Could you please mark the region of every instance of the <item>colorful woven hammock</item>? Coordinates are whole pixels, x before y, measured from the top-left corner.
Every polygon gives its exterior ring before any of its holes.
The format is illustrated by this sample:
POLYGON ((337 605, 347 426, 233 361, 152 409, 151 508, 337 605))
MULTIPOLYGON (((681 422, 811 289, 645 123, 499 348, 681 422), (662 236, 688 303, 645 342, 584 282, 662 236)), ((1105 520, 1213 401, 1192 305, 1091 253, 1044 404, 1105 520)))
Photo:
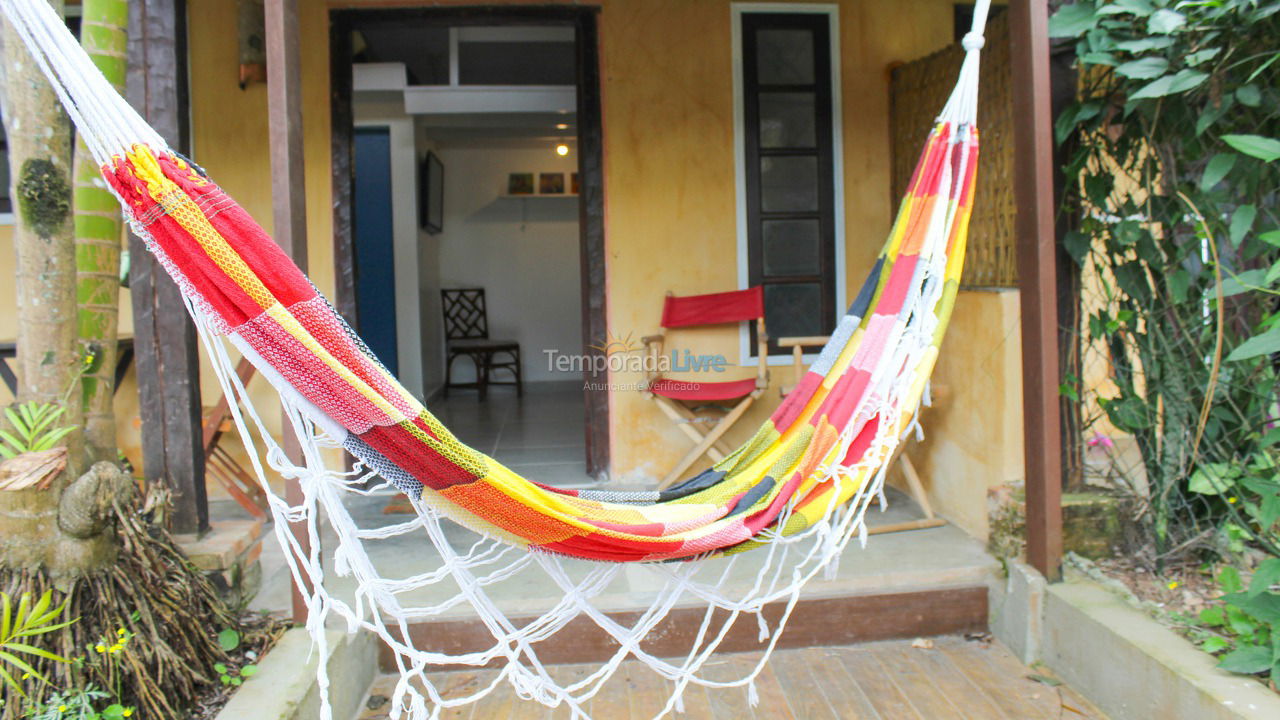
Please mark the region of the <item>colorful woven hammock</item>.
POLYGON ((844 503, 886 458, 884 452, 870 453, 878 436, 898 436, 912 419, 937 355, 960 277, 976 167, 978 135, 971 118, 944 115, 929 137, 890 236, 860 293, 802 382, 751 439, 720 463, 675 488, 653 493, 565 490, 526 480, 488 456, 462 443, 393 377, 268 234, 197 166, 179 157, 154 136, 126 138, 101 149, 104 174, 138 232, 211 327, 229 338, 275 385, 352 454, 416 499, 425 491, 449 501, 465 524, 514 543, 583 558, 618 561, 676 560, 738 549, 791 510, 783 534, 804 530, 834 504, 844 503), (838 467, 854 475, 837 493, 831 476, 838 467), (915 338, 905 336, 911 319, 926 312, 932 319, 915 318, 915 338))
POLYGON ((767 603, 787 601, 780 630, 806 581, 833 564, 850 536, 866 532, 862 517, 871 496, 880 492, 888 461, 915 420, 951 312, 961 274, 978 154, 976 119, 978 57, 989 0, 978 0, 957 87, 930 134, 890 235, 865 284, 808 373, 753 437, 722 461, 682 484, 661 492, 568 490, 531 482, 459 440, 392 376, 263 229, 197 166, 175 154, 103 79, 47 4, 38 0, 0 0, 0 6, 45 71, 140 236, 180 287, 209 351, 254 463, 253 424, 274 469, 301 478, 307 501, 292 507, 269 491, 264 468, 254 465, 273 503, 278 533, 313 614, 308 626, 324 648, 323 616, 336 611, 352 626, 378 633, 395 654, 405 678, 395 696, 419 718, 481 695, 450 701, 439 694, 423 669, 438 662, 481 665, 505 658, 503 675, 522 693, 552 706, 566 701, 576 710, 599 686, 558 684, 547 675, 531 646, 584 613, 619 642, 620 650, 590 681, 603 683, 626 655, 636 655, 676 683, 670 710, 689 681, 707 685, 750 684, 755 675, 719 684, 696 674, 738 613, 757 613, 763 638, 770 636, 760 611, 767 603), (759 582, 735 600, 724 599, 720 584, 697 586, 690 571, 659 570, 667 580, 651 611, 626 628, 588 604, 616 574, 605 570, 574 581, 551 556, 618 562, 686 560, 733 554, 762 544, 771 547, 759 582), (504 544, 542 551, 531 556, 565 592, 565 602, 526 624, 512 623, 484 588, 529 563, 518 559, 499 571, 491 569, 501 549, 454 550, 436 523, 440 514, 504 544), (402 593, 451 577, 493 634, 490 650, 452 655, 412 647, 405 638, 408 621, 441 614, 449 603, 407 608, 402 593), (317 449, 327 440, 340 445, 414 500, 420 522, 368 531, 357 528, 333 487, 355 488, 349 477, 324 468, 317 449), (248 421, 234 408, 249 397, 235 378, 223 343, 228 340, 280 392, 306 456, 301 467, 289 464, 250 406, 248 421), (651 657, 640 648, 640 640, 683 594, 692 592, 709 607, 694 649, 682 665, 651 657), (412 528, 425 528, 441 558, 441 569, 393 582, 382 577, 362 545, 412 528), (324 587, 325 570, 315 548, 302 547, 282 528, 306 518, 314 540, 321 508, 338 536, 337 573, 355 575, 359 588, 355 603, 341 601, 324 587), (811 538, 813 549, 790 561, 785 554, 799 540, 811 538), (719 634, 712 630, 714 607, 729 611, 719 634), (366 602, 381 610, 367 618, 366 602), (424 689, 409 687, 413 675, 424 689))

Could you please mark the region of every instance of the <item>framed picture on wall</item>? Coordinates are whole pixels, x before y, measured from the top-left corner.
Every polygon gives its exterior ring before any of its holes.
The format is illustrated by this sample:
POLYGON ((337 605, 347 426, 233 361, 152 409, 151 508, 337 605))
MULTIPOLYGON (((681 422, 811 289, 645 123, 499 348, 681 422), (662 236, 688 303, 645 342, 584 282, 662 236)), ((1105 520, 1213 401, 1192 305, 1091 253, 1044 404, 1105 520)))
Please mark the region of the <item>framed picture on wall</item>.
POLYGON ((526 173, 509 173, 507 193, 510 195, 530 195, 534 194, 534 174, 530 172, 526 173))
POLYGON ((443 165, 435 153, 429 151, 421 164, 419 181, 420 187, 419 210, 421 227, 429 233, 437 234, 443 231, 443 165))
POLYGON ((565 178, 564 173, 540 173, 539 178, 539 194, 550 195, 561 195, 565 193, 565 178))

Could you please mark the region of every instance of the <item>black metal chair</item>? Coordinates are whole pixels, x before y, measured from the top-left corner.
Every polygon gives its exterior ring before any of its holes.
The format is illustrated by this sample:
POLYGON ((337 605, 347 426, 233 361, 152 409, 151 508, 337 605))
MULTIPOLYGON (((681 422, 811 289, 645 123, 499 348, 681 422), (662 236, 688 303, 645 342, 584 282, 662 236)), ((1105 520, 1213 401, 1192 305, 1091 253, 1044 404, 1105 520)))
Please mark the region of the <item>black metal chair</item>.
POLYGON ((446 376, 443 394, 447 398, 450 388, 477 388, 480 401, 486 399, 488 385, 515 385, 518 397, 523 395, 522 373, 519 343, 513 340, 494 340, 489 338, 485 293, 483 288, 441 289, 446 351, 446 376), (452 379, 452 365, 455 359, 462 356, 470 357, 476 368, 476 382, 455 384, 452 379), (509 381, 493 381, 490 376, 494 370, 504 370, 512 374, 513 379, 509 381))

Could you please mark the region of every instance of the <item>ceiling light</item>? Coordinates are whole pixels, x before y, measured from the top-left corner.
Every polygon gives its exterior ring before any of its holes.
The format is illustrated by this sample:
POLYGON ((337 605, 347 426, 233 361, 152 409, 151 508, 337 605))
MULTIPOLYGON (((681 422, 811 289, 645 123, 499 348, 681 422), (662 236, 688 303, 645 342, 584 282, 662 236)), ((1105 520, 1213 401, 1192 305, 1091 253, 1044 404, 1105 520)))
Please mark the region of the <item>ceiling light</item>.
POLYGON ((565 123, 560 123, 555 125, 556 130, 565 130, 569 128, 569 125, 565 123))
POLYGON ((558 144, 555 148, 556 154, 563 157, 568 155, 569 151, 569 147, 565 144, 558 144))

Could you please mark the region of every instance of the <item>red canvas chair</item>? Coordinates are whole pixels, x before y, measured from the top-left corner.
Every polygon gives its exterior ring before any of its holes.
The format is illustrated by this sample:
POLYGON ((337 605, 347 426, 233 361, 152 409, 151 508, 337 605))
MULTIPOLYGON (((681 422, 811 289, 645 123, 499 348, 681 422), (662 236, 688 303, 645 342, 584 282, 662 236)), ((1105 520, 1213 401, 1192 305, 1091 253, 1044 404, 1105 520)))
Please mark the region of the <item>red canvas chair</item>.
POLYGON ((663 332, 641 338, 649 357, 648 394, 658 407, 696 444, 659 483, 660 490, 677 481, 704 453, 717 463, 731 451, 720 441, 723 435, 764 391, 768 384, 767 359, 767 336, 765 326, 762 288, 757 286, 745 290, 683 297, 668 294, 665 299, 661 324, 663 332), (667 330, 743 323, 756 321, 758 369, 755 378, 727 381, 675 380, 653 371, 663 353, 667 330), (717 412, 721 419, 705 431, 699 412, 717 412))

